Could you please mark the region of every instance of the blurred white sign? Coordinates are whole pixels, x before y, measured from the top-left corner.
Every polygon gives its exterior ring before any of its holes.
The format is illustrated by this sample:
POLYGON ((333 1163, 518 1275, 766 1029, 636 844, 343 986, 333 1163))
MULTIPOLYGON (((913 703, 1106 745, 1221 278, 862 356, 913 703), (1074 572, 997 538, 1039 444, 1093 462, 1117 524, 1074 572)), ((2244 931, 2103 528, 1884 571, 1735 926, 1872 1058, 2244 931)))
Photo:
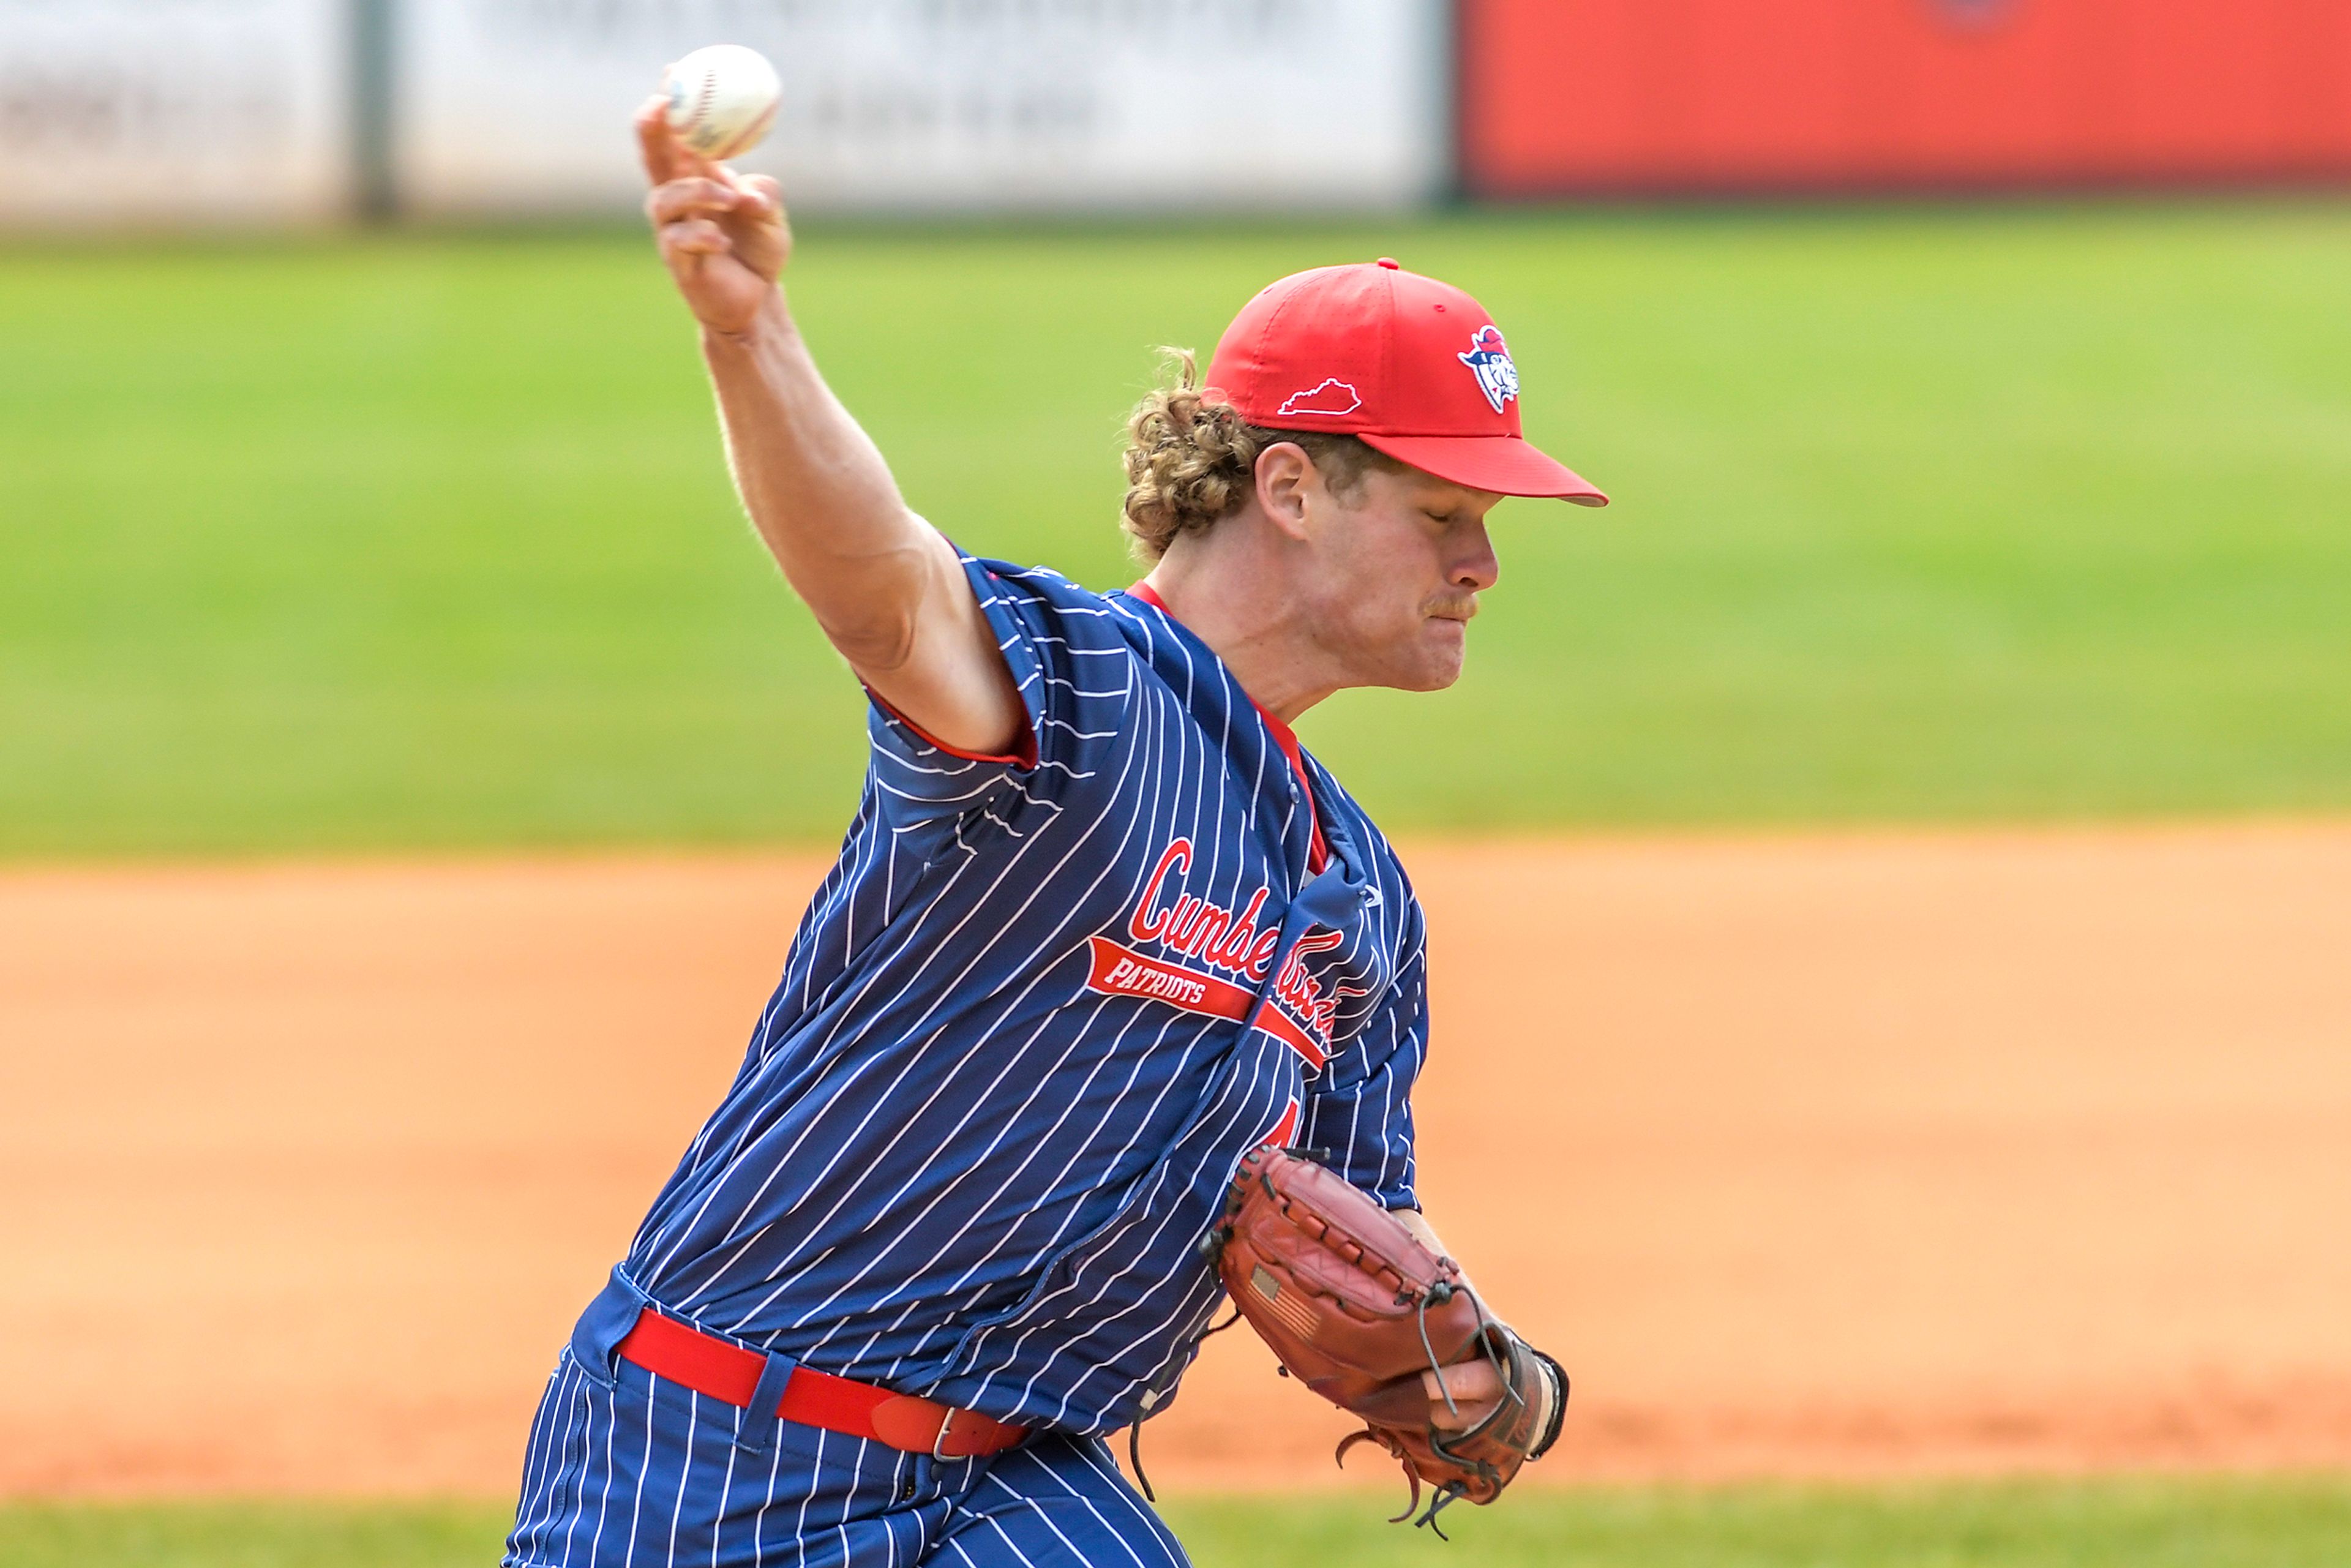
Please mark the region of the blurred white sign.
POLYGON ((1447 175, 1445 0, 408 0, 401 19, 398 165, 407 204, 432 212, 508 212, 632 204, 643 193, 627 122, 670 60, 704 43, 747 43, 773 60, 784 84, 774 135, 739 165, 778 174, 800 209, 886 211, 1395 204, 1434 194, 1447 175))
POLYGON ((346 0, 0 0, 0 222, 68 223, 309 219, 331 215, 344 205, 350 183, 346 0))

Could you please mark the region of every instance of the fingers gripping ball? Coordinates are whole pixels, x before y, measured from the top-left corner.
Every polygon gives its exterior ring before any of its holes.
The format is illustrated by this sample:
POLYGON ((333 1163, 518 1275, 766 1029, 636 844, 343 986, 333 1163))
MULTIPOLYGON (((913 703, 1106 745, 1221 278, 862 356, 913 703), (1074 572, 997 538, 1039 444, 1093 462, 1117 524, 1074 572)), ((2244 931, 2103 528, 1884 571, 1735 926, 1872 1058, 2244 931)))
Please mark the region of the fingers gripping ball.
POLYGON ((1568 1390, 1564 1374, 1488 1312, 1452 1260, 1435 1254, 1375 1199, 1322 1166, 1270 1145, 1243 1158, 1221 1222, 1207 1239, 1232 1301, 1294 1378, 1367 1423, 1339 1446, 1340 1459, 1356 1442, 1374 1441, 1401 1462, 1412 1485, 1412 1500, 1399 1520, 1412 1516, 1426 1481, 1436 1490, 1423 1524, 1457 1498, 1490 1503, 1527 1459, 1540 1456, 1555 1438, 1568 1390), (1457 1399, 1443 1370, 1482 1360, 1492 1368, 1494 1394, 1481 1401, 1457 1399), (1552 1395, 1549 1420, 1543 1418, 1545 1384, 1552 1395))
POLYGON ((715 45, 695 50, 666 68, 663 84, 668 124, 683 144, 700 156, 714 161, 729 159, 753 148, 765 137, 773 123, 780 96, 780 83, 773 66, 758 52, 740 45, 715 45))

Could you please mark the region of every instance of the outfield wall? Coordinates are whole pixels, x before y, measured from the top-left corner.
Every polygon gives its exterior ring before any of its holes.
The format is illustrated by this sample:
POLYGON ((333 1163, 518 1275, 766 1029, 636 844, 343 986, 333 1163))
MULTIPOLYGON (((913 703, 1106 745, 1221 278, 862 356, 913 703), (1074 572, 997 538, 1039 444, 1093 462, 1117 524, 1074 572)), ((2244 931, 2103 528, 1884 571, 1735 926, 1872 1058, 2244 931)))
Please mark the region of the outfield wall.
POLYGON ((1534 201, 1583 194, 1987 189, 2113 184, 2351 182, 2351 5, 2340 0, 0 0, 0 225, 301 223, 366 212, 470 218, 626 213, 640 196, 626 121, 670 59, 706 41, 745 41, 775 59, 786 86, 776 133, 744 166, 778 175, 800 212, 914 214, 1396 209, 1447 195, 1534 201))

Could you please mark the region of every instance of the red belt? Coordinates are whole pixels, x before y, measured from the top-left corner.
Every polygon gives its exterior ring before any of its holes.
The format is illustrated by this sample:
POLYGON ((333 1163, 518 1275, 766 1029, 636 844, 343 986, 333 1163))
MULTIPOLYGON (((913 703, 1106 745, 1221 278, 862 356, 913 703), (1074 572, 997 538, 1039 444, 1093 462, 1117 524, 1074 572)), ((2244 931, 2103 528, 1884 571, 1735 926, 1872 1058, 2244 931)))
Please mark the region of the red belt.
MULTIPOLYGON (((773 1414, 778 1418, 854 1437, 875 1439, 897 1448, 945 1459, 992 1455, 1019 1444, 1028 1429, 1000 1423, 979 1414, 796 1365, 791 1370, 773 1414)), ((740 1408, 750 1407, 768 1362, 766 1355, 705 1333, 684 1323, 646 1309, 617 1347, 618 1354, 653 1374, 740 1408)))

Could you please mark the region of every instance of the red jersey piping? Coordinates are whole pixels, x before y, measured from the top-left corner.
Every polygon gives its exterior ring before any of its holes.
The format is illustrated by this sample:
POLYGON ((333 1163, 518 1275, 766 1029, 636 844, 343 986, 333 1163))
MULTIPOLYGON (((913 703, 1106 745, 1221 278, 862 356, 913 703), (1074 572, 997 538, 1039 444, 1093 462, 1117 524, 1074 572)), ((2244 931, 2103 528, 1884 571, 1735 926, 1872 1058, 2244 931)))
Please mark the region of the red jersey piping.
POLYGON ((970 761, 1034 768, 1038 762, 1036 736, 1024 709, 1020 750, 1011 754, 985 754, 960 747, 936 737, 908 718, 869 685, 865 688, 871 700, 892 718, 925 743, 954 757, 970 761))

